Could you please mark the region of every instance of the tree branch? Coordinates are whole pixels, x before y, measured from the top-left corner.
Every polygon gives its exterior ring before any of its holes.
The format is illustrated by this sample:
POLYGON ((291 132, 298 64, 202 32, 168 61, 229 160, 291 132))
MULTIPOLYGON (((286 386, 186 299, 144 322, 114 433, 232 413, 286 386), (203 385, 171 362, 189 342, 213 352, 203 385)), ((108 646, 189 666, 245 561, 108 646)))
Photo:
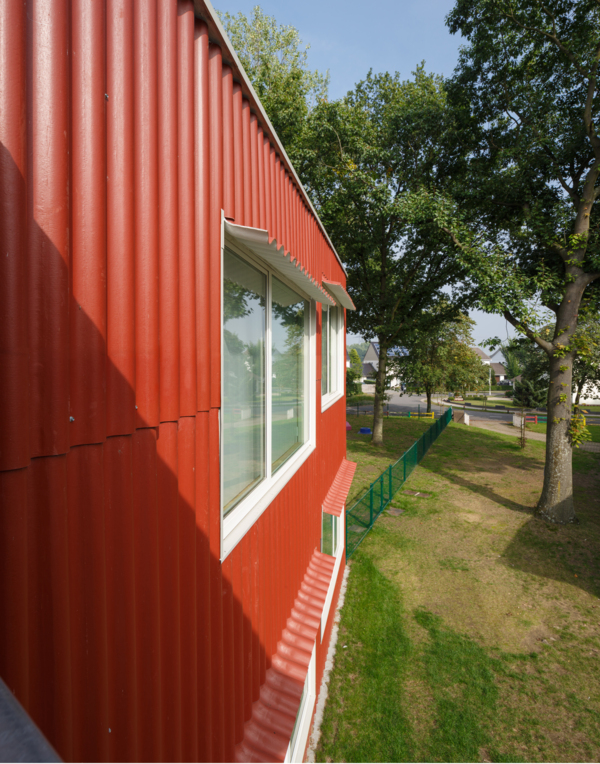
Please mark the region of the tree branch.
POLYGON ((553 21, 553 34, 542 29, 524 24, 517 19, 514 13, 503 11, 506 18, 511 20, 522 29, 526 31, 530 31, 545 37, 551 41, 567 56, 578 72, 584 79, 589 75, 581 66, 574 54, 566 47, 558 37, 556 33, 556 29, 553 21))
POLYGON ((535 334, 535 332, 522 322, 517 319, 506 309, 503 313, 506 320, 516 328, 522 330, 528 338, 535 342, 549 355, 551 355, 554 349, 553 343, 548 342, 535 334))

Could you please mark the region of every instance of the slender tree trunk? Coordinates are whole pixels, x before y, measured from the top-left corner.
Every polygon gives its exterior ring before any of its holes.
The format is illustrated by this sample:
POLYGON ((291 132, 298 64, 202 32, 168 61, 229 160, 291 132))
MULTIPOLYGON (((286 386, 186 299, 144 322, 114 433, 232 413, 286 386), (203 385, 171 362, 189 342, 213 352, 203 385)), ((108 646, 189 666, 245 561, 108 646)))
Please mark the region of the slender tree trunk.
POLYGON ((380 342, 379 349, 379 366, 376 377, 375 391, 374 412, 372 444, 376 445, 383 445, 383 429, 384 405, 386 385, 387 349, 380 342))
POLYGON ((572 405, 572 379, 573 357, 570 353, 562 358, 550 356, 550 382, 548 398, 546 453, 546 460, 542 493, 537 506, 536 514, 543 519, 556 523, 564 523, 577 522, 573 499, 572 460, 572 446, 570 436, 570 425, 572 405))
POLYGON ((575 407, 579 409, 581 395, 584 387, 585 386, 586 378, 582 377, 579 381, 577 385, 577 390, 575 402, 575 407))
POLYGON ((432 391, 430 387, 426 387, 427 405, 427 413, 431 413, 431 409, 432 391))

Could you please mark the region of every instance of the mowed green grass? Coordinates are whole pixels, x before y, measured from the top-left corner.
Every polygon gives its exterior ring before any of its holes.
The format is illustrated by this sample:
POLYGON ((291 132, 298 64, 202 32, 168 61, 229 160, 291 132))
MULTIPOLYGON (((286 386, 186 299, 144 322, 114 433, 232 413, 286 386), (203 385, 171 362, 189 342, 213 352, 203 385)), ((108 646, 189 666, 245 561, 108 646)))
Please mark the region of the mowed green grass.
POLYGON ((363 435, 359 433, 360 428, 368 427, 372 429, 373 415, 347 416, 352 429, 347 434, 347 459, 358 464, 346 505, 349 507, 368 490, 370 486, 390 464, 396 462, 431 425, 432 421, 425 418, 385 417, 383 422, 384 434, 384 446, 375 448, 371 443, 372 435, 363 435))
MULTIPOLYGON (((542 484, 544 443, 529 441, 523 450, 518 447, 518 437, 450 424, 406 483, 408 489, 430 493, 429 499, 398 493, 392 504, 403 512, 398 516, 383 514, 351 560, 345 603, 316 760, 322 761, 600 761, 600 454, 578 451, 574 452, 574 485, 579 524, 559 527, 535 519, 534 509, 542 484)), ((350 438, 354 459, 376 458, 365 444, 360 452, 350 438)))

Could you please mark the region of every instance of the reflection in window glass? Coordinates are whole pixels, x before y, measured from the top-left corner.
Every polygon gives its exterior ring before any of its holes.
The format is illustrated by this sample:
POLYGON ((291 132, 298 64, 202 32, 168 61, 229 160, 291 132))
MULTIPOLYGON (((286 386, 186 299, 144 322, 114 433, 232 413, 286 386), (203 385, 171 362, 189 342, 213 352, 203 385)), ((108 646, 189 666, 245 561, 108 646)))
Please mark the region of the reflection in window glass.
POLYGON ((336 516, 323 512, 322 515, 322 536, 321 551, 326 554, 334 556, 336 552, 338 539, 338 526, 339 520, 336 516))
POLYGON ((337 339, 338 321, 338 316, 339 312, 336 306, 329 309, 329 392, 335 392, 338 388, 338 343, 337 339))
POLYGON ((271 321, 272 343, 272 466, 273 472, 286 461, 304 442, 304 419, 305 385, 304 358, 306 350, 309 303, 276 278, 272 276, 272 312, 271 321))
POLYGON ((222 437, 223 469, 223 499, 225 515, 265 476, 265 332, 266 276, 243 260, 226 250, 224 254, 223 288, 224 292, 222 437))
POLYGON ((328 306, 322 305, 322 331, 321 335, 322 339, 322 345, 321 349, 322 353, 322 395, 326 395, 330 391, 329 376, 329 342, 330 326, 329 315, 330 315, 328 306))

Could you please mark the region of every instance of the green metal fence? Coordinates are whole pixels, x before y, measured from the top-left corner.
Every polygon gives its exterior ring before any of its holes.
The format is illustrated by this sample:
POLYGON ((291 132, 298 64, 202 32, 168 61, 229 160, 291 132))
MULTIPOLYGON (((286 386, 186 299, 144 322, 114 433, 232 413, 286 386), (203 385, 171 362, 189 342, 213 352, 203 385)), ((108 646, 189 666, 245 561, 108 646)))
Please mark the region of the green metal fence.
POLYGON ((414 469, 424 457, 430 447, 444 430, 453 417, 451 407, 438 419, 431 426, 395 463, 390 465, 370 487, 366 494, 361 497, 346 513, 346 557, 350 558, 367 534, 380 514, 387 506, 414 469))

